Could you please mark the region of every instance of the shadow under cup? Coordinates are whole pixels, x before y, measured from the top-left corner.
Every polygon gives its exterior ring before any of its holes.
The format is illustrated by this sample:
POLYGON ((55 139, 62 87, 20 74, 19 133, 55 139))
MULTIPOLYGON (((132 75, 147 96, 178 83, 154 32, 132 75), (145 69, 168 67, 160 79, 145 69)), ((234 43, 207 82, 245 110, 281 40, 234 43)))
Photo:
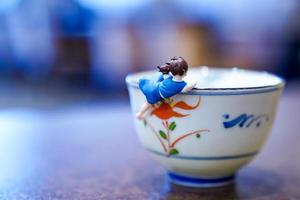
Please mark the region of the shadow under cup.
POLYGON ((126 79, 130 97, 131 106, 134 117, 135 127, 139 138, 145 148, 151 153, 153 157, 167 169, 170 180, 175 183, 180 185, 198 187, 212 187, 225 185, 232 182, 237 171, 254 158, 260 150, 269 135, 275 115, 278 101, 284 86, 284 80, 270 73, 248 70, 243 70, 235 68, 229 69, 224 69, 200 67, 189 70, 187 78, 197 80, 196 88, 187 93, 181 93, 158 103, 150 108, 142 120, 137 119, 135 115, 146 100, 138 85, 139 78, 147 78, 155 81, 159 74, 153 71, 144 72, 128 75, 126 79))

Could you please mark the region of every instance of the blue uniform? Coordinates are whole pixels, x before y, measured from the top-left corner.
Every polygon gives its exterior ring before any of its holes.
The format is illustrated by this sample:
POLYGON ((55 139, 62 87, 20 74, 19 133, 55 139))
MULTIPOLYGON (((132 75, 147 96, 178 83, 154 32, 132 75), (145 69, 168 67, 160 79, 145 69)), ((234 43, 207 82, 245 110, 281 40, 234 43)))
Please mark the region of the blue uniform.
POLYGON ((181 92, 184 87, 185 87, 187 83, 183 81, 174 81, 172 75, 165 79, 164 80, 162 76, 160 76, 157 81, 155 81, 147 79, 140 79, 139 83, 139 87, 145 96, 149 104, 154 104, 162 100, 173 96, 181 92))

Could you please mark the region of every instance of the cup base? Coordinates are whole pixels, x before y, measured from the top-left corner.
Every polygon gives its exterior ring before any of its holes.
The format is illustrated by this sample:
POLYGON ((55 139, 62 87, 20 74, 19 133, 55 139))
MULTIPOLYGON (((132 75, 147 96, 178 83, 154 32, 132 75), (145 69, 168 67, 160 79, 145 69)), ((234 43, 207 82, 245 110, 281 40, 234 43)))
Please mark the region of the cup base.
POLYGON ((230 184, 234 182, 235 175, 226 176, 224 177, 210 178, 206 178, 190 177, 179 175, 172 172, 168 172, 168 176, 169 180, 175 184, 188 187, 206 188, 211 187, 219 187, 224 186, 230 184))

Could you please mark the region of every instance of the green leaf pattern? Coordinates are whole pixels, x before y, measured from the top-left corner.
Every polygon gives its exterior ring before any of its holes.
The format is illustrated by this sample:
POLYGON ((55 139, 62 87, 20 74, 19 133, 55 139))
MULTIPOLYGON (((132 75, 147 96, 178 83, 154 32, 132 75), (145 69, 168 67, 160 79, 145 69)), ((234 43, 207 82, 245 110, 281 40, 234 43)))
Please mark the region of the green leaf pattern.
POLYGON ((170 150, 169 154, 171 155, 175 155, 179 154, 179 151, 176 149, 174 148, 170 150))
POLYGON ((159 133, 162 138, 166 140, 167 138, 167 136, 165 132, 161 130, 159 130, 159 133))
POLYGON ((174 131, 175 127, 176 129, 176 124, 174 120, 169 126, 169 129, 172 131, 174 131))

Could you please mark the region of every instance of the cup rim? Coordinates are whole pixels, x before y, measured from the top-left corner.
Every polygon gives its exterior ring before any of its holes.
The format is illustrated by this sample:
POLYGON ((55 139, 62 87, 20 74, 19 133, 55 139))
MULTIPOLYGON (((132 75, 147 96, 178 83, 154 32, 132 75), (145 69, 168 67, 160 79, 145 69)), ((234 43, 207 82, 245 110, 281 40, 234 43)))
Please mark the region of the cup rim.
MULTIPOLYGON (((221 70, 228 71, 236 69, 248 72, 254 72, 258 74, 267 74, 274 77, 278 79, 278 83, 274 84, 268 84, 261 86, 236 87, 210 88, 193 88, 191 91, 187 92, 182 92, 178 94, 191 95, 236 95, 251 94, 266 93, 276 91, 284 88, 286 84, 286 83, 285 79, 279 76, 269 72, 263 71, 246 69, 242 69, 237 67, 227 68, 213 67, 209 67, 209 69, 214 70, 221 70)), ((126 82, 128 87, 131 86, 129 87, 139 88, 138 83, 138 82, 133 79, 133 76, 140 74, 155 72, 155 70, 149 70, 147 71, 143 71, 139 72, 131 73, 126 76, 126 82)), ((198 66, 196 67, 191 68, 194 69, 198 69, 196 68, 207 67, 205 66, 198 66)))

